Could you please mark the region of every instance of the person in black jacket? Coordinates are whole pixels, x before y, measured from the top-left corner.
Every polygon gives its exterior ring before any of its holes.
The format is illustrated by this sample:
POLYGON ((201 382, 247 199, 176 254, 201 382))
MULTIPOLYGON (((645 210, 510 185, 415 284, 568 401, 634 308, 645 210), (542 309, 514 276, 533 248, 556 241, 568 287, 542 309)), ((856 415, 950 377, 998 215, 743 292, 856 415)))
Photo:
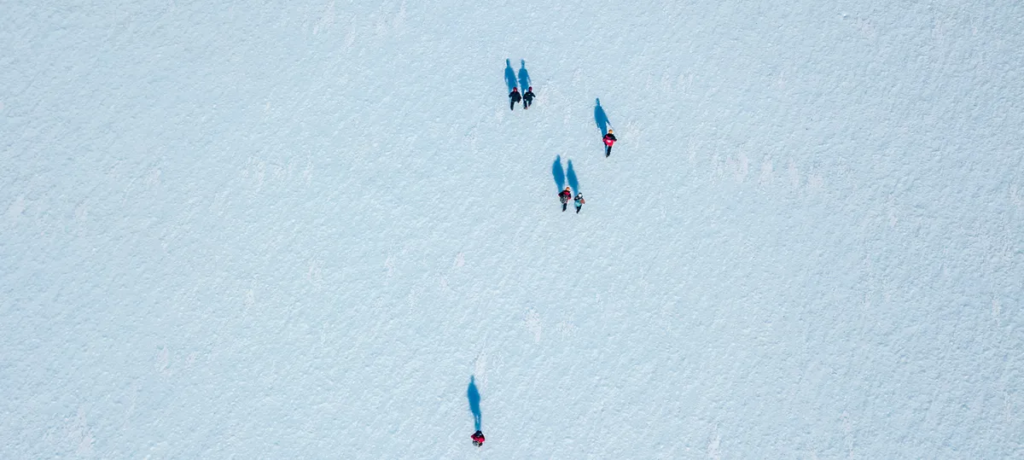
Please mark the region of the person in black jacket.
POLYGON ((512 91, 509 95, 510 101, 510 110, 514 110, 514 105, 521 100, 521 96, 518 91, 517 87, 513 87, 512 91))
POLYGON ((528 91, 523 94, 523 99, 524 109, 528 109, 532 104, 532 100, 534 99, 535 95, 532 91, 532 87, 528 87, 528 91))

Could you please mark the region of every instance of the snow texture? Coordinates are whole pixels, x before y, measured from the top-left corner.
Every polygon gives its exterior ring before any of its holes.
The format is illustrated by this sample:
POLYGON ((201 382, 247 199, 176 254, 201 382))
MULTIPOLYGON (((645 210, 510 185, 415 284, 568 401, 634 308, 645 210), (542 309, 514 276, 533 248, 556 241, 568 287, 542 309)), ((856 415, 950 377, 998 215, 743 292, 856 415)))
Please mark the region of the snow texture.
POLYGON ((0 7, 0 450, 0 458, 512 458, 864 458, 1024 458, 1024 3, 1009 0, 722 2, 579 0, 514 2, 87 0, 56 2, 5 0, 0 7), (508 111, 507 86, 526 79, 538 95, 533 109, 508 111), (588 197, 581 213, 561 212, 556 192, 569 183, 588 197), (472 447, 471 380, 487 444, 472 447), (619 141, 605 159, 601 124, 614 128, 619 141))

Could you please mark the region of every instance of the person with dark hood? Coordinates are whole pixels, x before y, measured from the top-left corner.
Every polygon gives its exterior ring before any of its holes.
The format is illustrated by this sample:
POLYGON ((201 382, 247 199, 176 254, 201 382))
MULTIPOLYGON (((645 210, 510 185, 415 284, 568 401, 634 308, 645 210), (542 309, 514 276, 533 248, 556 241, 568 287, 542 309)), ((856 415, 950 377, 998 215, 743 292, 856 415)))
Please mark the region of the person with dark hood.
POLYGON ((473 444, 478 447, 482 446, 485 440, 485 438, 482 432, 483 431, 478 430, 472 435, 471 436, 472 441, 473 439, 473 444))
POLYGON ((521 100, 521 96, 516 87, 513 87, 512 91, 509 95, 510 101, 510 110, 514 110, 514 105, 521 100))
POLYGON ((532 100, 534 99, 535 95, 532 91, 532 85, 523 95, 523 100, 524 110, 529 108, 532 104, 532 100))
POLYGON ((577 193, 574 199, 575 206, 577 215, 579 213, 581 209, 583 204, 585 204, 585 201, 581 193, 577 193))

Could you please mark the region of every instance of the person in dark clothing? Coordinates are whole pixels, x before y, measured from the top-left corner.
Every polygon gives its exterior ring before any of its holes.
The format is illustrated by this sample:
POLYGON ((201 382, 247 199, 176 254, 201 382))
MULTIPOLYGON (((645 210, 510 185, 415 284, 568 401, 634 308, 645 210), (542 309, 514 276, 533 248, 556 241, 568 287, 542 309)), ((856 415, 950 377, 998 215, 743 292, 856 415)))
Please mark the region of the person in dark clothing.
POLYGON ((528 91, 523 94, 523 99, 524 109, 528 109, 532 104, 532 100, 534 99, 535 95, 532 91, 532 87, 528 87, 528 91))
POLYGON ((581 209, 583 204, 585 204, 585 201, 581 193, 577 193, 574 199, 576 211, 577 215, 579 213, 581 209))
POLYGON ((510 101, 510 110, 514 110, 514 105, 521 100, 521 96, 516 87, 513 87, 512 91, 509 95, 510 101))
POLYGON ((473 444, 478 447, 482 446, 485 440, 483 433, 479 430, 472 435, 471 436, 472 441, 473 439, 473 444))
POLYGON ((609 129, 606 135, 603 137, 603 141, 606 146, 606 157, 610 156, 610 153, 613 145, 617 140, 613 133, 613 129, 609 129))
POLYGON ((572 194, 569 186, 564 189, 564 190, 559 193, 559 197, 563 207, 563 213, 567 208, 567 202, 572 198, 572 194))

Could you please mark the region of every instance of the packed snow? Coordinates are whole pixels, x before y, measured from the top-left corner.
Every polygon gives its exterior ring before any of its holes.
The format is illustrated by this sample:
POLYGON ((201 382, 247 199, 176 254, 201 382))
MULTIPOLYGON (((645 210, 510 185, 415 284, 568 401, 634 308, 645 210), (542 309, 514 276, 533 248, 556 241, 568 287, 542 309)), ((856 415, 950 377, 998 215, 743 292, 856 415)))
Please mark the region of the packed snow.
POLYGON ((718 2, 581 0, 520 2, 87 0, 54 3, 8 0, 0 4, 0 302, 0 458, 344 458, 599 458, 603 459, 752 458, 1024 458, 1024 3, 1009 1, 718 2), (510 86, 534 86, 534 107, 509 109, 510 86), (587 198, 580 212, 562 210, 556 194, 567 185, 587 198), (611 127, 619 140, 606 158, 600 136, 611 127), (469 442, 477 424, 488 439, 479 449, 469 442))

